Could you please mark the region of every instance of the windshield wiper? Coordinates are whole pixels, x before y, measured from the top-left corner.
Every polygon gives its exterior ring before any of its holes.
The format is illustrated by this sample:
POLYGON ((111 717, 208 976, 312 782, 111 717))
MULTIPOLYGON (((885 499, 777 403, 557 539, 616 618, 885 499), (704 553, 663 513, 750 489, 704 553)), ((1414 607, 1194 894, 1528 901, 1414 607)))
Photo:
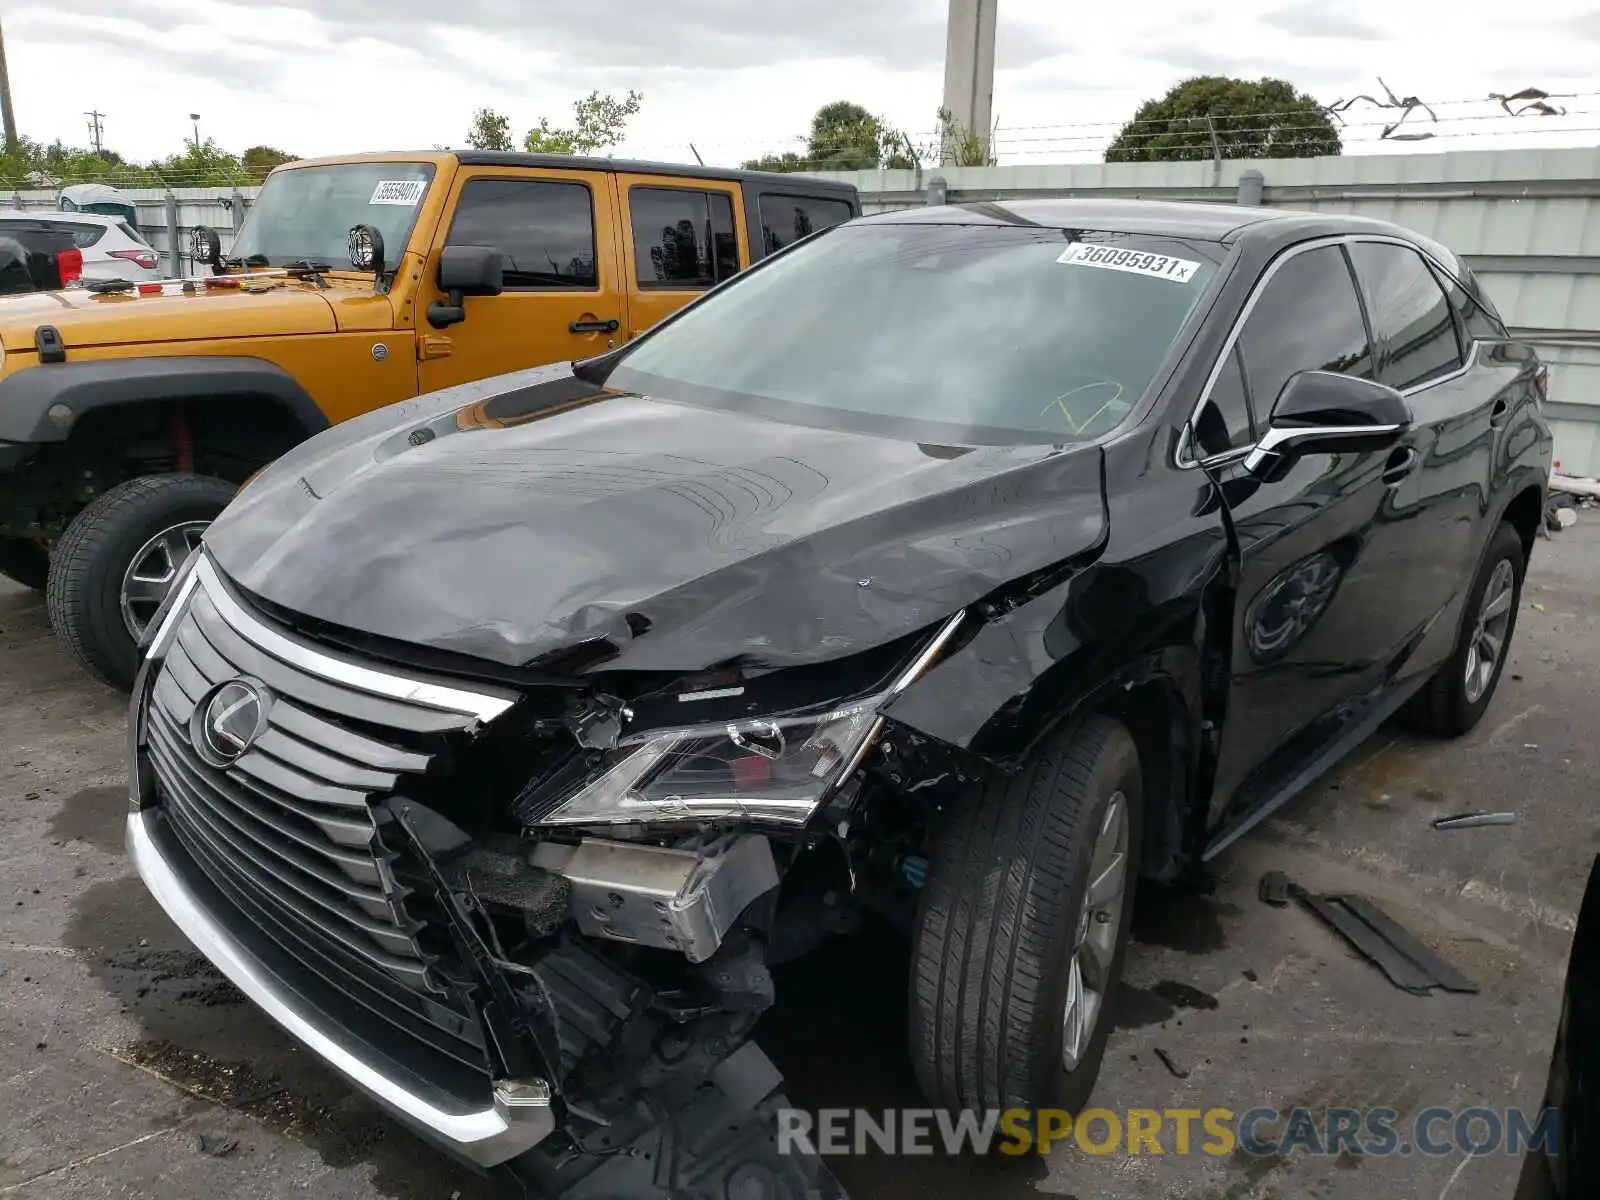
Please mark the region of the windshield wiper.
POLYGON ((290 278, 310 279, 319 289, 326 290, 328 286, 322 276, 321 272, 332 269, 327 263, 315 263, 302 259, 285 265, 284 270, 290 278))

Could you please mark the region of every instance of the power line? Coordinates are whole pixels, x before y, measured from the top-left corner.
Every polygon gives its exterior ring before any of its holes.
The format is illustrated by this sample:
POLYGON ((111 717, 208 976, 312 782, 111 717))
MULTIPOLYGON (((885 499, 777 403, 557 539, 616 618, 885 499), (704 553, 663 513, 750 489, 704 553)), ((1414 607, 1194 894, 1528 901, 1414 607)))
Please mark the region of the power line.
POLYGON ((84 114, 88 120, 88 127, 92 146, 96 155, 104 155, 102 118, 106 115, 96 109, 84 114))

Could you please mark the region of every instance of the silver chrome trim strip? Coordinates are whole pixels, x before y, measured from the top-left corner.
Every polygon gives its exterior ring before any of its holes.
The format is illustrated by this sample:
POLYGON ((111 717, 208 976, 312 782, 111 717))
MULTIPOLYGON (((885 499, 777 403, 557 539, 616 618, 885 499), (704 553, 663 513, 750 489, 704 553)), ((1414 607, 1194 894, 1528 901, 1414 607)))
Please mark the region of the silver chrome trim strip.
POLYGON ((1404 426, 1397 424, 1383 424, 1354 427, 1330 427, 1308 426, 1289 428, 1270 428, 1250 451, 1244 462, 1244 468, 1253 474, 1258 472, 1268 459, 1277 456, 1281 446, 1306 438, 1314 439, 1327 436, 1368 436, 1377 437, 1401 432, 1404 426))
POLYGON ((194 573, 205 593, 232 629, 262 650, 314 676, 371 694, 418 705, 474 716, 481 721, 489 721, 505 713, 516 701, 510 694, 471 691, 379 671, 289 639, 261 623, 233 598, 209 558, 201 557, 194 573))
POLYGON ((191 594, 199 582, 196 568, 204 552, 197 549, 191 553, 195 558, 194 564, 184 575, 161 623, 147 647, 144 657, 152 659, 162 657, 176 632, 177 626, 187 608, 191 594))
POLYGON ((310 1022, 258 967, 248 952, 211 918, 162 855, 148 831, 156 809, 129 815, 126 833, 127 851, 140 877, 166 913, 198 950, 269 1016, 358 1088, 419 1134, 479 1167, 494 1166, 527 1151, 553 1132, 556 1123, 548 1101, 541 1105, 527 1095, 503 1096, 497 1085, 493 1106, 465 1113, 446 1112, 389 1078, 310 1022))
POLYGON ((894 697, 910 686, 928 669, 962 624, 966 615, 964 608, 949 618, 929 643, 888 690, 887 697, 894 697))
MULTIPOLYGON (((1451 270, 1420 245, 1395 236, 1362 233, 1325 236, 1295 245, 1274 259, 1254 286, 1252 292, 1234 322, 1181 433, 1174 454, 1174 465, 1180 469, 1193 469, 1201 463, 1190 453, 1189 432, 1196 422, 1237 342, 1239 336, 1271 278, 1284 263, 1304 252, 1332 245, 1346 246, 1364 242, 1398 245, 1416 252, 1446 278, 1460 286, 1460 282, 1451 270)), ((1462 376, 1477 364, 1478 341, 1472 341, 1459 369, 1400 391, 1406 397, 1462 376)), ((1204 462, 1212 464, 1254 448, 1248 446, 1233 448, 1221 454, 1207 457, 1204 462)), ((1352 287, 1360 285, 1352 278, 1352 287)))

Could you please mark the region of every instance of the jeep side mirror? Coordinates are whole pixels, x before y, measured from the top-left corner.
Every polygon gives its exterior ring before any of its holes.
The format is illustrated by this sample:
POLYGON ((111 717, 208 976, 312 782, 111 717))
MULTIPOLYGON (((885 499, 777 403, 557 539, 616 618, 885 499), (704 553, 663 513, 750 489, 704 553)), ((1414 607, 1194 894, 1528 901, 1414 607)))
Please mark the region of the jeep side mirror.
POLYGON ((464 300, 465 296, 492 296, 500 293, 503 286, 504 257, 495 247, 475 245, 446 246, 441 252, 437 270, 437 283, 440 290, 447 293, 449 301, 430 303, 427 315, 430 323, 438 329, 465 320, 464 300))
POLYGON ((1333 372, 1312 370, 1290 376, 1278 398, 1268 428, 1244 462, 1247 470, 1260 477, 1279 476, 1303 454, 1311 452, 1359 452, 1382 448, 1398 439, 1411 426, 1412 414, 1403 396, 1396 389, 1373 381, 1333 372))

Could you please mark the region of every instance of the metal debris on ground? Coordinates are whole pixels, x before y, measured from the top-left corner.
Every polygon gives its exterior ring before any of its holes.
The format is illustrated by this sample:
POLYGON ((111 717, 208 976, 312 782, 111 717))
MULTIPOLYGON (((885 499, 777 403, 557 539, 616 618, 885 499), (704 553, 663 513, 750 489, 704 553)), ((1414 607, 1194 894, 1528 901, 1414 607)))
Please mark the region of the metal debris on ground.
POLYGON ((1417 995, 1424 995, 1436 987, 1453 992, 1476 993, 1479 988, 1367 898, 1355 894, 1315 895, 1290 882, 1288 891, 1299 903, 1332 928, 1358 952, 1381 970, 1395 986, 1417 995))
POLYGON ((1447 830, 1510 825, 1515 823, 1516 815, 1511 812, 1499 811, 1495 812, 1478 811, 1435 818, 1431 823, 1435 830, 1447 830))
POLYGON ((1291 883, 1284 872, 1274 870, 1264 873, 1258 885, 1258 898, 1263 902, 1274 907, 1285 907, 1289 904, 1291 883))
POLYGON ((1181 1066, 1171 1052, 1161 1047, 1155 1047, 1154 1052, 1175 1078, 1186 1079, 1190 1073, 1187 1067, 1181 1066))
POLYGON ((198 1148, 200 1152, 213 1157, 224 1157, 236 1150, 239 1144, 236 1138, 211 1136, 201 1132, 198 1136, 198 1148))

